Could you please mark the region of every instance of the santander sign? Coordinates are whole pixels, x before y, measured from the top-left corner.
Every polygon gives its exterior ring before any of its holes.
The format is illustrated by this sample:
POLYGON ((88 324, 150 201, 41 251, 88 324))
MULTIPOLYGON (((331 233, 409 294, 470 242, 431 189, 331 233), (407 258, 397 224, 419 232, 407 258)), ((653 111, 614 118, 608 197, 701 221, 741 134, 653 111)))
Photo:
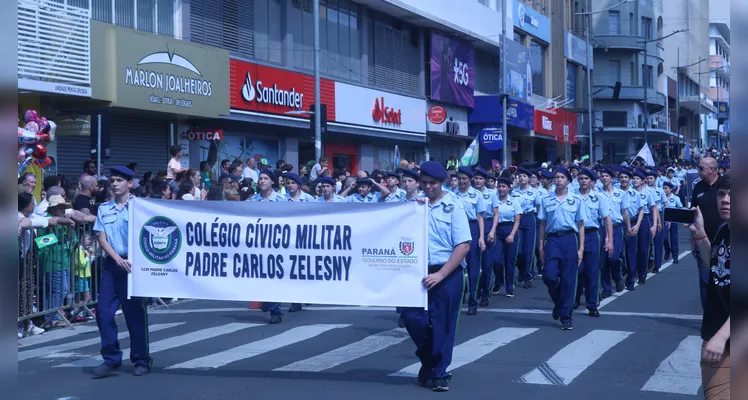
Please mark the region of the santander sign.
POLYGON ((304 94, 296 92, 296 88, 292 87, 288 90, 279 89, 276 83, 270 87, 265 87, 262 80, 256 81, 256 90, 252 82, 251 72, 247 72, 245 82, 241 90, 243 99, 248 102, 256 101, 260 103, 268 103, 274 105, 298 109, 303 109, 303 100, 304 94))

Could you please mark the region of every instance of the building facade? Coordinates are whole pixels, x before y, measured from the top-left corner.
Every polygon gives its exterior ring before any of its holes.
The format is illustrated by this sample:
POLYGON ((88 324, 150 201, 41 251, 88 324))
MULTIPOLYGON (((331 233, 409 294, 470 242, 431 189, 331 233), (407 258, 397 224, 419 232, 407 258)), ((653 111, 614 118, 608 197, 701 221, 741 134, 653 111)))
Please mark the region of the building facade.
POLYGON ((707 116, 707 142, 709 146, 720 149, 729 146, 730 124, 729 112, 730 94, 730 2, 725 0, 710 0, 709 5, 710 14, 709 31, 709 90, 708 97, 715 105, 717 112, 707 116))

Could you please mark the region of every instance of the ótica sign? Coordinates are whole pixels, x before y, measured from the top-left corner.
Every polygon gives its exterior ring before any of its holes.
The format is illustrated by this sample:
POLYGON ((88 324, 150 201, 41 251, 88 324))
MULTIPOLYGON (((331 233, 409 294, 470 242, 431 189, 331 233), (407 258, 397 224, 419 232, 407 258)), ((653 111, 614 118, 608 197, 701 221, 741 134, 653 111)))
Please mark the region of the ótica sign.
POLYGON ((486 127, 488 128, 483 128, 479 134, 479 142, 482 147, 488 150, 492 150, 493 151, 502 149, 504 144, 503 141, 503 129, 496 127, 486 127))

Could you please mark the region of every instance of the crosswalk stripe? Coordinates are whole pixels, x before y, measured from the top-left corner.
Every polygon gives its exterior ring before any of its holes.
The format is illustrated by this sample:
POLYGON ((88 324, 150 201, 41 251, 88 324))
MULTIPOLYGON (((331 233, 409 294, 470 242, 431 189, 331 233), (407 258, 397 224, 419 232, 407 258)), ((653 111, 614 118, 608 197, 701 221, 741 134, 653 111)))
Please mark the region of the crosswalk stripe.
POLYGON ((371 335, 361 340, 316 356, 274 369, 274 371, 318 372, 326 370, 385 349, 392 346, 400 343, 409 338, 406 329, 399 328, 371 335))
POLYGON ((702 339, 698 336, 689 336, 679 343, 679 347, 663 361, 642 388, 643 391, 648 391, 689 395, 696 395, 701 385, 701 377, 700 362, 702 339))
MULTIPOLYGON (((150 344, 149 350, 151 354, 190 344, 196 342, 235 332, 241 330, 254 327, 264 326, 267 324, 233 323, 212 327, 200 330, 158 341, 150 344)), ((103 358, 99 355, 55 366, 56 367, 95 367, 102 363, 103 358)), ((122 352, 125 355, 129 354, 129 349, 123 349, 122 352)))
POLYGON ((632 332, 601 330, 594 330, 583 337, 571 343, 556 353, 552 357, 530 372, 515 381, 522 383, 565 386, 570 383, 604 354, 608 350, 628 337, 632 332))
MULTIPOLYGON (((535 332, 539 328, 501 328, 469 340, 455 347, 453 351, 453 357, 452 362, 449 368, 453 370, 477 360, 500 347, 508 344, 515 340, 523 337, 535 332)), ((421 365, 419 362, 406 367, 401 370, 389 375, 391 376, 412 377, 416 377, 421 365)))
MULTIPOLYGON (((98 337, 56 345, 46 346, 24 351, 18 352, 18 361, 39 357, 44 358, 58 358, 61 353, 65 351, 73 350, 95 345, 100 344, 100 337, 98 337)), ((149 332, 156 332, 161 330, 183 325, 184 321, 178 323, 156 324, 149 326, 149 332)), ((125 331, 118 334, 118 340, 122 340, 129 337, 129 331, 125 331)))
POLYGON ((63 339, 73 336, 98 331, 98 327, 95 325, 79 325, 71 329, 62 329, 49 331, 39 335, 30 336, 19 340, 20 343, 24 346, 31 346, 45 343, 56 340, 63 339))
POLYGON ((318 324, 305 326, 296 327, 277 335, 253 342, 227 350, 191 360, 168 367, 165 369, 208 369, 221 367, 230 363, 257 356, 292 344, 315 337, 323 333, 332 329, 349 327, 351 324, 318 324))

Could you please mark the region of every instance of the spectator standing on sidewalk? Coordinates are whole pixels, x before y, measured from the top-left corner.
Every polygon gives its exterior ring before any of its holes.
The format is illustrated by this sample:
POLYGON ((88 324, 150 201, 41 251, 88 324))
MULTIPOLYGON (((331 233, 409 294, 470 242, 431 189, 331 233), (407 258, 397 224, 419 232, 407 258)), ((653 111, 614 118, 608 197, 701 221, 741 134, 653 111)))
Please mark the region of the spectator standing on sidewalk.
MULTIPOLYGON (((700 180, 694 187, 690 206, 699 208, 704 220, 704 230, 709 240, 713 240, 717 231, 722 223, 718 209, 716 184, 719 177, 716 159, 709 157, 705 157, 699 162, 698 171, 700 180)), ((692 242, 693 255, 697 262, 699 277, 699 285, 701 298, 702 308, 705 307, 707 292, 707 283, 709 279, 709 275, 708 264, 703 263, 699 253, 700 249, 696 244, 692 242)))

